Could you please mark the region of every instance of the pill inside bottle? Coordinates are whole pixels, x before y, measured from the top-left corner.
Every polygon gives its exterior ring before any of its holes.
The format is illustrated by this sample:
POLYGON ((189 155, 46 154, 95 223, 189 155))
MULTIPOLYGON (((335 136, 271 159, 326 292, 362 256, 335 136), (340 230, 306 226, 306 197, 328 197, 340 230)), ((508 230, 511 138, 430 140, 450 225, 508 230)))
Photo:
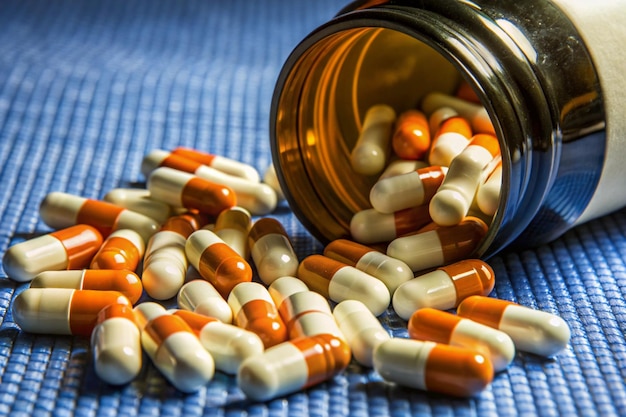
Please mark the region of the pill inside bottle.
MULTIPOLYGON (((271 147, 277 178, 294 213, 314 236, 324 243, 343 238, 358 240, 350 228, 353 216, 382 204, 407 210, 405 201, 416 200, 429 207, 434 227, 452 227, 470 215, 482 219, 489 229, 475 249, 473 256, 488 256, 510 245, 527 246, 550 241, 578 223, 578 219, 596 217, 609 211, 585 212, 593 202, 604 164, 606 145, 606 119, 600 81, 588 48, 575 24, 556 5, 532 0, 543 11, 538 19, 500 19, 525 13, 517 5, 498 2, 459 2, 445 6, 434 0, 415 3, 354 2, 302 40, 285 62, 275 88, 270 117, 271 147), (413 160, 445 168, 445 179, 432 194, 432 178, 416 170, 400 173, 390 182, 385 169, 399 160, 413 160), (576 39, 573 53, 566 57, 556 53, 563 39, 576 39), (554 28, 557 38, 538 36, 545 25, 554 28), (386 187, 378 186, 374 205, 370 198, 371 190, 384 179, 386 187), (386 202, 387 196, 404 201, 386 202)), ((618 192, 615 205, 626 204, 626 192, 618 192)), ((389 236, 401 227, 390 223, 389 236)), ((359 217, 359 227, 369 229, 359 217)))

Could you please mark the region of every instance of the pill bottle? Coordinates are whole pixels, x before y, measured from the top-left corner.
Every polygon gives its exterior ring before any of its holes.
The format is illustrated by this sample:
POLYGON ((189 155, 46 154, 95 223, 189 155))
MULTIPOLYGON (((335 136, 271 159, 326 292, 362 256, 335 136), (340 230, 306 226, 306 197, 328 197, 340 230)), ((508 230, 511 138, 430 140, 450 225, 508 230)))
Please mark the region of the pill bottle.
POLYGON ((471 86, 488 113, 500 143, 503 168, 502 188, 499 206, 477 255, 488 256, 508 247, 527 247, 551 241, 575 225, 626 206, 626 146, 625 87, 626 54, 621 52, 626 41, 626 2, 610 0, 527 0, 523 1, 471 0, 373 1, 354 1, 302 40, 288 57, 278 77, 271 108, 270 125, 272 155, 278 178, 289 204, 303 225, 323 243, 350 235, 349 222, 355 212, 370 207, 367 193, 377 179, 353 173, 349 159, 368 108, 379 103, 389 104, 398 112, 417 107, 426 93, 436 91, 452 94, 462 80, 471 86))

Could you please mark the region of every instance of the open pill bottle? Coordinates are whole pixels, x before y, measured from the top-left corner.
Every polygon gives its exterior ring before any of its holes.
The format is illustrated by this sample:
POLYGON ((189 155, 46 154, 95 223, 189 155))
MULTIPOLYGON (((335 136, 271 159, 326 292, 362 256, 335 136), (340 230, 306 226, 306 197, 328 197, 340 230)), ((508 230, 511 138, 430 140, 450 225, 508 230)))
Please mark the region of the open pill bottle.
POLYGON ((323 243, 350 235, 349 223, 354 213, 369 207, 368 192, 377 178, 354 173, 350 165, 350 152, 358 138, 367 109, 381 102, 390 105, 398 112, 418 107, 426 94, 436 91, 452 95, 462 81, 470 85, 488 113, 501 148, 503 172, 499 205, 477 254, 486 257, 508 246, 532 246, 552 240, 573 226, 626 206, 626 125, 624 92, 626 88, 626 54, 620 53, 626 38, 626 3, 612 0, 529 0, 521 2, 490 0, 354 1, 302 40, 288 57, 278 77, 271 108, 270 127, 272 155, 279 182, 292 209, 308 230, 323 243))

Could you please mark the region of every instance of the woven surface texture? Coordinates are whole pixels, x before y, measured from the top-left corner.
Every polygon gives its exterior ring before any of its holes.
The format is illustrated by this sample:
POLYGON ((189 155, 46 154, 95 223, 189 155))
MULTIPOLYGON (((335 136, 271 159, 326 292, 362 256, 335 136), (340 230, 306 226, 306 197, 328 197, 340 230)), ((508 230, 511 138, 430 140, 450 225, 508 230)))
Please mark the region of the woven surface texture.
MULTIPOLYGON (((142 185, 145 181, 140 172, 141 159, 150 149, 188 146, 247 162, 263 172, 270 163, 268 130, 269 108, 275 79, 289 52, 307 33, 334 15, 346 2, 329 0, 301 1, 116 1, 89 2, 1 1, 0 6, 0 255, 11 245, 51 231, 40 219, 37 206, 48 192, 57 190, 100 199, 111 188, 142 185)), ((455 399, 386 384, 374 371, 353 364, 333 381, 265 403, 249 402, 236 385, 235 378, 218 372, 212 382, 195 394, 183 395, 166 382, 149 362, 145 364, 137 381, 118 388, 100 381, 94 373, 88 339, 77 337, 55 337, 22 333, 12 319, 11 302, 28 284, 16 284, 0 271, 0 415, 74 415, 175 416, 179 415, 276 416, 399 416, 412 415, 439 416, 626 415, 626 265, 626 211, 621 211, 573 229, 557 241, 533 250, 502 254, 490 261, 498 277, 493 295, 561 315, 572 328, 571 344, 555 360, 519 353, 508 370, 497 375, 490 387, 474 399, 455 399)), ((322 249, 283 203, 273 215, 283 222, 301 258, 322 249)), ((381 318, 394 336, 406 336, 405 323, 389 312, 381 318)))

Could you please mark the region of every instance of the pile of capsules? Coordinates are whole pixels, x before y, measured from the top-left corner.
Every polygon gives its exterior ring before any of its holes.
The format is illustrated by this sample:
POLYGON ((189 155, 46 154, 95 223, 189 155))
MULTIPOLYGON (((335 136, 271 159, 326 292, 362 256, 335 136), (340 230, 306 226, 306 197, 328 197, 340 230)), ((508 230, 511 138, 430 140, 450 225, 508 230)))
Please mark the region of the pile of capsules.
MULTIPOLYGON (((60 192, 50 192, 40 205, 41 220, 57 231, 12 245, 3 258, 4 270, 11 279, 31 284, 13 299, 13 320, 26 332, 90 337, 95 371, 108 384, 127 384, 139 375, 144 351, 164 377, 182 392, 194 392, 209 383, 216 370, 236 376, 239 388, 252 400, 268 400, 326 381, 344 370, 353 358, 361 365, 374 368, 385 380, 411 387, 458 396, 472 396, 491 383, 494 373, 505 369, 519 350, 552 357, 569 342, 569 328, 560 317, 487 296, 494 287, 494 272, 484 261, 466 258, 472 253, 463 248, 476 243, 476 231, 488 227, 479 217, 470 216, 473 197, 464 194, 467 209, 461 204, 442 209, 443 221, 432 214, 456 198, 449 195, 467 190, 468 179, 447 183, 457 169, 475 167, 477 158, 484 160, 478 178, 497 153, 484 135, 475 135, 445 168, 419 168, 413 173, 389 175, 372 189, 372 202, 377 214, 402 212, 430 205, 433 223, 415 235, 396 232, 385 254, 366 245, 385 224, 370 224, 357 212, 353 221, 353 240, 341 239, 329 243, 322 254, 312 254, 299 261, 283 225, 267 215, 274 210, 281 195, 272 166, 262 179, 253 167, 222 157, 184 148, 152 151, 144 157, 141 169, 147 180, 147 189, 114 189, 100 201, 60 192), (392 305, 397 314, 408 322, 409 339, 391 338, 377 318, 392 305), (160 301, 176 298, 178 309, 166 310, 160 301), (430 235, 420 244, 396 241, 430 235), (407 191, 408 184, 422 183, 422 191, 407 191), (458 228, 470 223, 481 225, 466 232, 458 228), (405 176, 401 183, 384 183, 405 176), (139 302, 144 292, 151 300, 139 302), (456 308, 456 315, 445 311, 456 308)), ((386 107, 376 106, 367 115, 363 133, 355 149, 382 146, 381 135, 393 125, 406 130, 411 124, 401 120, 386 122, 386 107)), ((445 124, 460 119, 458 110, 447 110, 448 117, 441 116, 430 155, 455 147, 443 144, 445 124)), ((397 145, 394 134, 394 150, 405 159, 409 143, 397 145)), ((371 163, 355 157, 355 170, 371 163)), ((377 236, 375 242, 391 240, 377 236)))

